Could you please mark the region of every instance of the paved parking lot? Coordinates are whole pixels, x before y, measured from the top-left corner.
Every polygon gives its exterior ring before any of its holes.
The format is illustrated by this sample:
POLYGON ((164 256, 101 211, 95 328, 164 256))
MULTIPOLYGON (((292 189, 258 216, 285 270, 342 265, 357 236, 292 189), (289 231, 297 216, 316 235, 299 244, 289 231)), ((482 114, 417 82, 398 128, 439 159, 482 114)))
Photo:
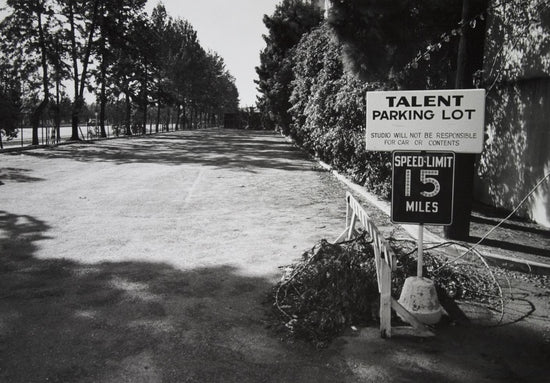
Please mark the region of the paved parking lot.
MULTIPOLYGON (((441 382, 478 381, 534 381, 549 374, 548 309, 537 312, 526 294, 516 302, 503 325, 497 327, 467 326, 439 328, 435 339, 424 341, 414 338, 380 339, 376 327, 348 333, 321 352, 301 343, 289 344, 281 341, 266 326, 264 297, 281 273, 279 267, 287 265, 322 238, 333 239, 344 229, 345 189, 331 174, 322 170, 303 153, 272 132, 227 131, 214 129, 171 133, 69 145, 1 155, 0 186, 2 201, 0 216, 0 382, 403 382, 431 380, 441 382), (531 326, 521 326, 527 316, 531 326)), ((475 313, 476 317, 494 315, 482 310, 475 313)))

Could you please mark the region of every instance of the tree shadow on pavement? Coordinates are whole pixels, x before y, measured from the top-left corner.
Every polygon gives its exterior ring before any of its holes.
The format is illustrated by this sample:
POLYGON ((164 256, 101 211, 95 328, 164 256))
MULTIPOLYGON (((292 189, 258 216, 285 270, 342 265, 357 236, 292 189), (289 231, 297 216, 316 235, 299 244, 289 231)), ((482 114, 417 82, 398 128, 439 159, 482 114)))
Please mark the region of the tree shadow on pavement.
POLYGON ((477 381, 532 382, 550 372, 550 333, 541 334, 516 322, 530 305, 519 305, 506 318, 506 326, 486 326, 479 323, 438 328, 436 338, 426 340, 398 336, 388 340, 381 339, 377 328, 362 329, 361 336, 345 336, 334 342, 327 350, 319 351, 301 343, 289 344, 280 341, 266 328, 263 298, 272 285, 270 279, 239 274, 239 270, 229 265, 181 270, 164 263, 132 262, 115 262, 95 264, 83 264, 61 259, 38 259, 37 254, 38 242, 48 238, 49 224, 32 217, 0 212, 0 381, 13 383, 60 382, 296 382, 416 381, 460 382, 473 376, 477 381))
POLYGON ((270 285, 268 279, 240 275, 237 269, 226 265, 186 270, 179 270, 167 264, 140 262, 82 264, 62 259, 37 259, 38 242, 47 238, 50 225, 32 217, 0 212, 0 381, 13 383, 52 382, 348 382, 350 374, 343 362, 336 362, 329 351, 319 353, 304 345, 287 345, 270 335, 265 327, 262 300, 270 285))
MULTIPOLYGON (((470 236, 464 241, 471 245, 476 244, 483 238, 478 248, 483 254, 498 256, 488 259, 489 263, 513 270, 539 274, 548 274, 550 268, 530 266, 523 261, 529 261, 550 265, 550 229, 518 217, 512 217, 504 222, 500 221, 508 216, 509 212, 476 203, 471 217, 470 236), (511 261, 498 257, 503 255, 511 261), (497 226, 496 230, 492 230, 497 226)), ((430 226, 429 230, 443 237, 443 226, 430 226)))
MULTIPOLYGON (((509 251, 513 253, 522 253, 540 256, 543 257, 550 258, 550 249, 542 247, 531 246, 520 243, 501 240, 495 239, 488 239, 483 239, 482 244, 489 247, 496 248, 509 251)), ((476 243, 481 240, 481 237, 473 236, 469 236, 468 242, 472 243, 476 243)))
MULTIPOLYGON (((525 222, 516 220, 510 220, 507 222, 505 222, 500 225, 501 228, 506 229, 520 231, 525 233, 532 234, 540 235, 549 240, 550 240, 550 229, 546 229, 539 227, 534 224, 529 224, 525 222)), ((479 216, 472 215, 471 221, 475 223, 493 226, 497 225, 501 221, 495 217, 488 218, 479 216)), ((504 216, 499 218, 504 218, 504 216)))
POLYGON ((451 325, 447 324, 436 327, 434 338, 421 338, 410 335, 395 335, 390 339, 381 339, 378 329, 373 328, 363 329, 357 333, 348 335, 340 339, 343 356, 355 366, 352 370, 359 376, 363 375, 366 381, 397 382, 422 382, 426 381, 441 382, 546 382, 550 373, 550 319, 542 317, 536 319, 539 325, 536 329, 524 323, 525 315, 532 316, 532 305, 522 300, 514 309, 507 309, 506 319, 502 323, 494 318, 499 316, 483 308, 474 306, 465 308, 467 315, 478 318, 470 322, 451 325))
POLYGON ((498 229, 492 232, 489 237, 483 240, 482 245, 489 247, 506 251, 509 255, 520 254, 534 255, 550 259, 550 229, 541 226, 535 223, 517 217, 513 217, 504 222, 500 221, 508 216, 509 212, 504 211, 478 203, 475 207, 475 212, 472 214, 470 231, 471 235, 468 242, 477 243, 483 236, 487 232, 497 225, 499 225, 498 229))
POLYGON ((307 162, 307 157, 303 152, 289 144, 273 132, 255 131, 242 131, 209 129, 205 130, 182 131, 156 134, 151 136, 124 138, 86 143, 67 145, 27 152, 26 154, 39 157, 52 158, 64 158, 80 161, 106 161, 121 165, 131 163, 195 164, 223 168, 238 168, 253 172, 257 168, 269 168, 287 170, 311 170, 311 163, 307 162))
POLYGON ((27 174, 32 171, 30 169, 14 168, 0 168, 0 185, 4 185, 6 181, 13 182, 21 183, 41 181, 44 179, 31 176, 27 174))

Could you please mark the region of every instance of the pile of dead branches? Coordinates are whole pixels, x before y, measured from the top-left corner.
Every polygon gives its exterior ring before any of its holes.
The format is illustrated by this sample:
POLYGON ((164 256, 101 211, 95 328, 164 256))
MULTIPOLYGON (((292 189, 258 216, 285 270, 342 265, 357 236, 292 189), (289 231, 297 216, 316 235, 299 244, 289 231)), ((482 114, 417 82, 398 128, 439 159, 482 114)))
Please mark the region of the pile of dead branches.
MULTIPOLYGON (((332 244, 323 240, 304 253, 299 261, 284 268, 284 275, 270 295, 271 314, 277 327, 293 338, 300 338, 313 342, 317 347, 322 347, 351 326, 364 326, 377 323, 379 299, 373 248, 363 234, 353 240, 339 244, 332 244)), ((438 257, 429 253, 425 255, 425 276, 433 280, 440 294, 444 294, 447 299, 463 299, 485 301, 490 297, 498 296, 499 289, 491 278, 478 267, 464 264, 446 264, 438 257)), ((398 268, 392 275, 392 295, 398 298, 405 278, 416 274, 416 260, 411 251, 404 245, 394 242, 392 244, 398 260, 398 268)))

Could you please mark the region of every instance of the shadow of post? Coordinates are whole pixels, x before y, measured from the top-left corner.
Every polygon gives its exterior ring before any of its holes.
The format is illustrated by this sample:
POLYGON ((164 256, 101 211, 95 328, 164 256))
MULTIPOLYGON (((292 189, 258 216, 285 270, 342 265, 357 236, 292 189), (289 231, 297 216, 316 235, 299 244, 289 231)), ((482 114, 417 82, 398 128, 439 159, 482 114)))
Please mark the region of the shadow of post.
POLYGON ((303 152, 289 144, 283 139, 272 132, 256 131, 239 131, 209 129, 205 130, 182 131, 157 134, 153 136, 125 138, 94 143, 83 143, 27 152, 27 155, 44 158, 63 158, 79 161, 110 162, 120 165, 131 163, 188 164, 196 164, 221 168, 227 168, 244 170, 252 172, 256 169, 311 170, 311 164, 307 161, 308 157, 303 152))

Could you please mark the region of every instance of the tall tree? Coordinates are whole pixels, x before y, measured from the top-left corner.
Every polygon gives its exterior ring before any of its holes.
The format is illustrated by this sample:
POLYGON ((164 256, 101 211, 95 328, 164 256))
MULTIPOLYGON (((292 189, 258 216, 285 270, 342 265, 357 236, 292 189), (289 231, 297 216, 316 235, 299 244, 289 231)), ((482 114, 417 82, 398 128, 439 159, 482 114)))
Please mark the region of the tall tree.
POLYGON ((127 47, 127 36, 130 34, 131 28, 142 15, 146 0, 121 0, 116 2, 102 1, 100 5, 99 26, 99 35, 97 43, 97 53, 99 61, 99 67, 96 76, 99 88, 99 121, 102 137, 106 136, 105 125, 105 114, 107 100, 109 95, 108 89, 110 81, 108 77, 112 75, 111 71, 117 56, 114 53, 117 49, 127 47))
POLYGON ((218 121, 222 118, 224 113, 237 112, 238 108, 238 93, 233 76, 227 70, 223 58, 214 52, 208 52, 208 77, 207 89, 210 89, 207 99, 208 112, 212 115, 217 115, 218 121))
POLYGON ((50 27, 54 12, 50 3, 46 0, 8 0, 7 3, 13 10, 2 23, 2 29, 7 40, 12 44, 11 53, 16 56, 21 54, 26 55, 25 60, 20 62, 24 65, 23 73, 29 74, 38 70, 40 74, 42 94, 42 99, 33 109, 29 116, 32 129, 32 144, 36 146, 39 142, 38 137, 38 129, 42 117, 50 101, 50 81, 48 67, 48 36, 50 32, 50 27))
POLYGON ((283 0, 276 8, 272 16, 264 15, 263 21, 268 30, 268 35, 263 36, 267 46, 260 52, 260 66, 255 69, 259 78, 257 82, 259 91, 261 95, 258 102, 266 123, 273 128, 280 128, 286 135, 288 131, 291 118, 288 113, 290 92, 290 84, 292 80, 292 71, 291 50, 299 41, 302 35, 308 32, 320 23, 323 17, 320 9, 311 3, 298 0, 283 0))
POLYGON ((72 65, 72 79, 74 86, 72 118, 72 131, 71 140, 80 140, 78 128, 80 116, 82 110, 85 102, 84 95, 88 79, 91 57, 94 45, 94 36, 97 31, 99 20, 101 0, 94 0, 90 2, 83 0, 58 0, 62 3, 61 12, 66 18, 68 25, 67 33, 70 44, 70 54, 72 65))
POLYGON ((128 26, 123 40, 112 49, 113 56, 113 63, 110 70, 111 74, 112 92, 116 99, 121 93, 124 98, 124 122, 126 135, 131 135, 132 117, 132 101, 136 99, 138 85, 136 80, 137 64, 137 52, 134 45, 133 37, 135 34, 131 31, 137 27, 135 20, 131 20, 128 26))
POLYGON ((161 111, 163 104, 171 104, 173 100, 173 88, 169 76, 174 58, 173 48, 166 43, 170 35, 170 26, 172 22, 172 18, 168 16, 166 9, 161 2, 153 10, 151 16, 151 35, 154 53, 152 57, 151 80, 153 88, 151 93, 157 109, 156 112, 155 131, 159 131, 161 111))
POLYGON ((134 36, 133 39, 137 55, 136 68, 136 79, 139 83, 138 107, 141 117, 141 130, 142 134, 146 134, 146 126, 148 118, 148 107, 150 103, 150 94, 149 90, 152 83, 153 75, 156 61, 156 56, 158 52, 158 46, 155 42, 155 34, 153 30, 149 19, 142 15, 135 24, 140 27, 133 29, 134 36))
POLYGON ((169 39, 171 45, 174 49, 173 53, 174 57, 170 74, 174 88, 174 99, 177 115, 176 128, 182 118, 182 127, 186 127, 188 113, 187 106, 192 104, 192 93, 194 77, 197 77, 200 66, 198 63, 204 52, 199 42, 196 32, 193 27, 188 21, 181 19, 176 19, 172 24, 170 30, 171 37, 169 39))
MULTIPOLYGON (((364 79, 371 81, 398 81, 400 86, 419 87, 430 73, 424 73, 427 69, 438 70, 437 65, 430 65, 437 62, 440 67, 446 65, 449 61, 456 62, 456 45, 454 41, 439 49, 438 45, 424 61, 429 64, 422 67, 412 75, 413 79, 401 79, 400 75, 404 66, 414 58, 419 50, 423 50, 429 45, 438 41, 442 33, 449 31, 449 27, 455 25, 460 20, 461 0, 451 0, 443 2, 436 0, 417 1, 411 0, 352 0, 344 2, 334 2, 329 17, 329 22, 344 45, 346 64, 364 79), (406 83, 411 80, 413 84, 406 83), (443 57, 446 61, 441 61, 443 57)), ((454 70, 447 66, 431 78, 438 82, 440 78, 451 79, 444 74, 454 70)))
POLYGON ((64 83, 70 76, 70 66, 65 62, 68 49, 68 45, 64 38, 62 28, 58 27, 53 33, 49 34, 50 40, 47 44, 50 48, 48 52, 48 61, 51 68, 51 78, 53 82, 54 90, 54 102, 50 102, 50 109, 53 113, 54 126, 53 127, 52 137, 59 141, 60 136, 61 114, 62 114, 61 105, 62 99, 64 95, 64 83))
POLYGON ((2 135, 10 139, 16 137, 20 110, 22 105, 21 82, 22 82, 17 73, 17 71, 0 53, 0 150, 3 146, 2 135))

